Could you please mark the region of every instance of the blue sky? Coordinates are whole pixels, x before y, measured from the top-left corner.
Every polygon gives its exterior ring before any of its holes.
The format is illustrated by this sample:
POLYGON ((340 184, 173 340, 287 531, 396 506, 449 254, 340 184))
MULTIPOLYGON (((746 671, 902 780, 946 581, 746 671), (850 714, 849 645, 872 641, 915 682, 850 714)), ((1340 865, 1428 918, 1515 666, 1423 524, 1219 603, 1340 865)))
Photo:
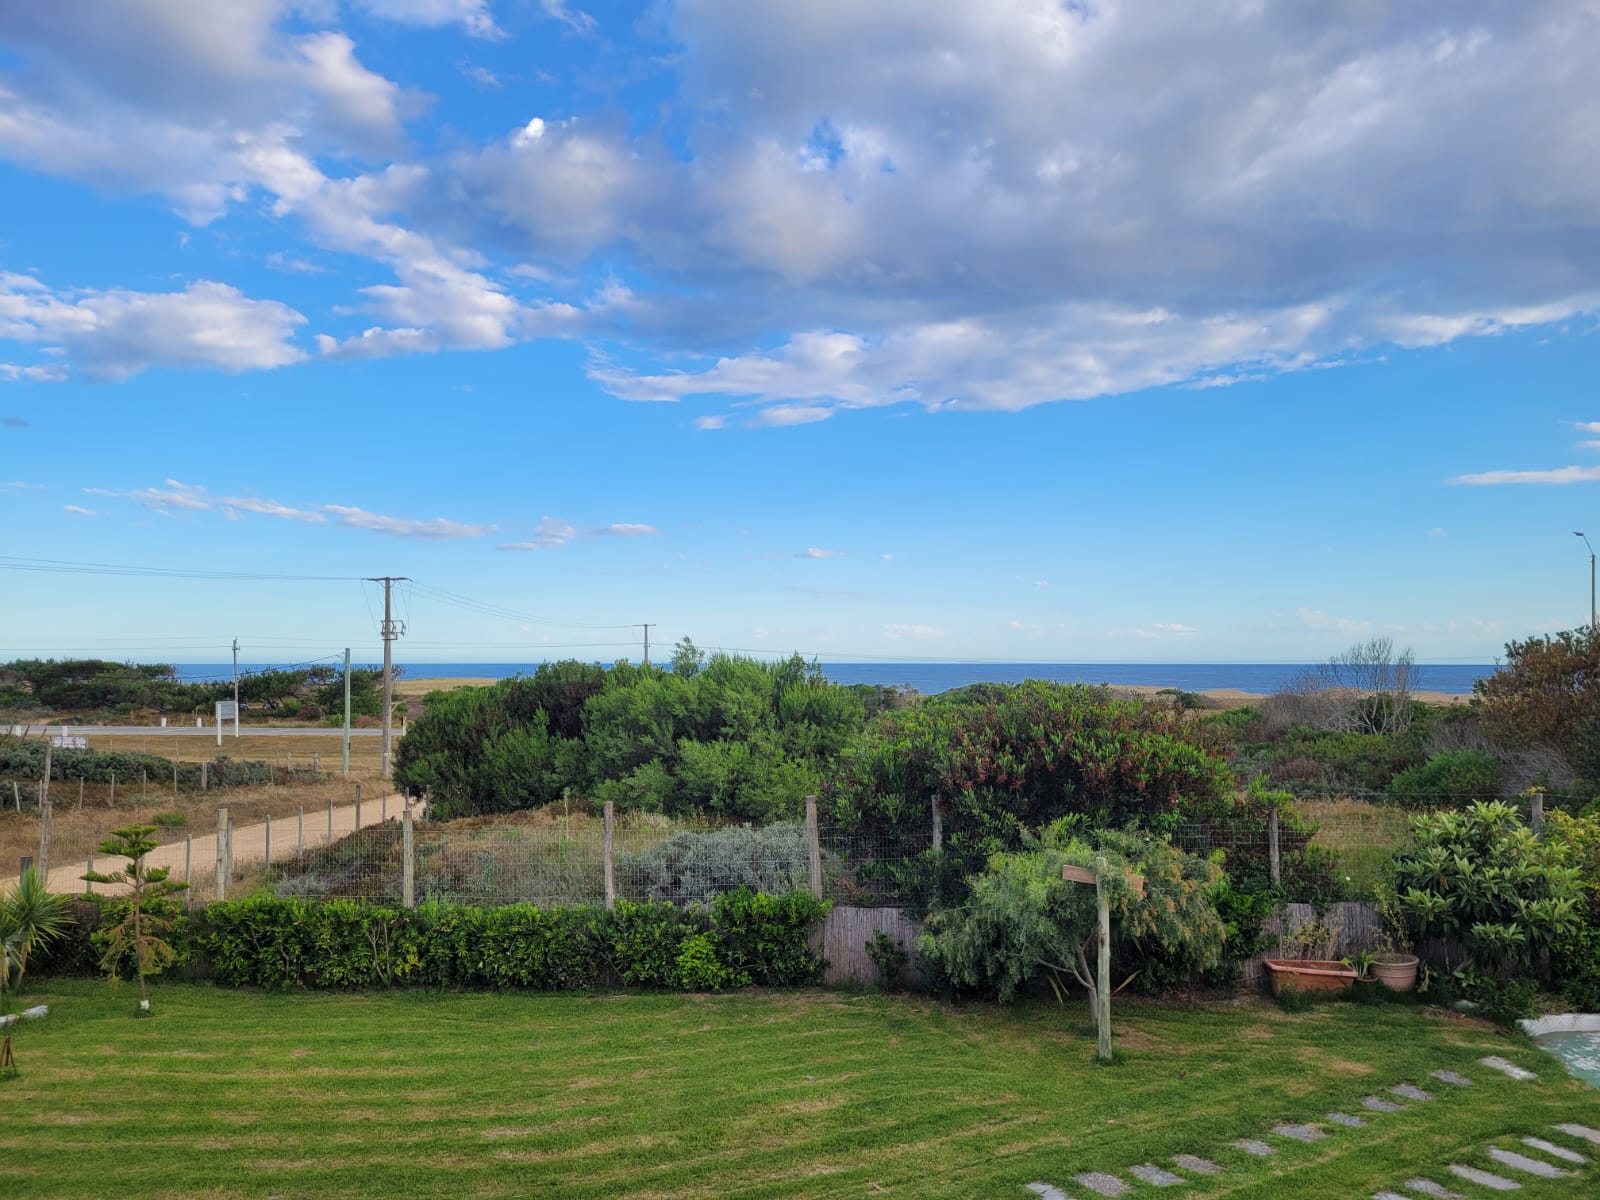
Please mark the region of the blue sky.
POLYGON ((251 660, 376 655, 374 574, 410 575, 401 659, 455 661, 635 655, 636 622, 654 622, 653 639, 836 657, 1108 661, 1307 661, 1381 634, 1429 661, 1492 661, 1506 641, 1587 621, 1586 527, 1600 544, 1600 336, 1600 88, 1592 78, 1600 30, 1581 5, 1354 4, 1333 19, 1256 3, 711 1, 583 6, 558 0, 83 0, 71 7, 0 5, 0 520, 0 655, 81 653, 217 662, 237 635, 251 660), (305 580, 22 571, 37 560, 305 580))

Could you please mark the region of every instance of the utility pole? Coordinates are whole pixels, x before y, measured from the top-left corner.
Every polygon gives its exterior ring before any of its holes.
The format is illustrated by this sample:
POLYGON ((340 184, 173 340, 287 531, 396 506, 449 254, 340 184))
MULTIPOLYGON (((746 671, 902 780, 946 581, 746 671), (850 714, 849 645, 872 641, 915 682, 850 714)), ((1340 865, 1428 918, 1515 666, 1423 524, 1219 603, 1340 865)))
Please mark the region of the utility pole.
POLYGON ((367 581, 380 582, 384 585, 384 616, 381 632, 384 647, 382 696, 381 776, 386 778, 390 775, 392 732, 391 700, 392 696, 392 642, 405 633, 404 624, 395 622, 392 617, 392 586, 394 582, 407 581, 409 577, 387 577, 369 577, 367 581))
POLYGON ((239 690, 238 657, 239 646, 238 639, 234 638, 232 643, 233 663, 233 676, 235 731, 235 738, 239 738, 239 690))
POLYGON ((635 627, 640 627, 644 630, 643 647, 643 661, 644 665, 648 666, 650 661, 649 656, 649 631, 653 623, 643 623, 635 627))
POLYGON ((1584 542, 1589 551, 1591 572, 1591 613, 1590 630, 1594 631, 1596 624, 1596 577, 1595 568, 1596 558, 1594 550, 1584 533, 1580 531, 1574 531, 1574 535, 1580 537, 1584 542))
POLYGON ((344 650, 344 672, 343 749, 342 776, 348 779, 350 764, 351 696, 351 669, 350 648, 344 650))

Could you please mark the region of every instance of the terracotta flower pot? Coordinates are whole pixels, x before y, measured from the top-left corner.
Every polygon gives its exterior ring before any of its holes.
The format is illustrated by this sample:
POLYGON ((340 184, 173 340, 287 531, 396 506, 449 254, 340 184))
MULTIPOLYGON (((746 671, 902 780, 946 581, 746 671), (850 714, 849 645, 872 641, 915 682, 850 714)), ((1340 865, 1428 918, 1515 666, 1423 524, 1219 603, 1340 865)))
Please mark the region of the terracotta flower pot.
POLYGON ((1403 992, 1412 990, 1416 985, 1420 960, 1413 954, 1381 954, 1372 964, 1370 970, 1373 977, 1384 986, 1394 991, 1403 992))
POLYGON ((1350 990, 1358 977, 1355 970, 1336 960, 1266 959, 1264 963, 1269 975, 1273 996, 1280 995, 1286 985, 1304 991, 1344 992, 1350 990))

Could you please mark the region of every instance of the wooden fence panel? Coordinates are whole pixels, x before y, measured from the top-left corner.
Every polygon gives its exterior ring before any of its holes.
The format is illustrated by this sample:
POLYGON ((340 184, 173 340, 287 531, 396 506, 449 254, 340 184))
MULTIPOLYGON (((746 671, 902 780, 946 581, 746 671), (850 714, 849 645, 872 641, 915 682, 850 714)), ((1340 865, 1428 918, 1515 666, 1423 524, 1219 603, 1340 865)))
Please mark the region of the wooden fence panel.
POLYGON ((817 933, 813 935, 813 944, 829 962, 822 979, 828 985, 851 983, 871 986, 879 982, 878 971, 864 949, 876 931, 888 933, 899 941, 909 956, 905 979, 916 979, 917 963, 915 939, 921 928, 920 924, 906 919, 899 908, 875 908, 835 905, 817 933))

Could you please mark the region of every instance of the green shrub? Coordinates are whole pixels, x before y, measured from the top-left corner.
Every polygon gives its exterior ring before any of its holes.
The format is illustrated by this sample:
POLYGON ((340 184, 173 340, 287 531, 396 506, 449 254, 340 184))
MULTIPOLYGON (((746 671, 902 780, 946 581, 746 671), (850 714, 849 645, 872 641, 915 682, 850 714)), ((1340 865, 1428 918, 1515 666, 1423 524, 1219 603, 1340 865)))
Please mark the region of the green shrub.
POLYGON ((705 922, 668 903, 635 904, 620 898, 602 925, 602 936, 612 970, 623 983, 630 986, 673 988, 681 984, 677 963, 686 938, 705 932, 705 922))
POLYGON ((716 945, 709 934, 699 933, 684 939, 676 963, 678 980, 684 989, 694 991, 719 991, 725 988, 749 986, 750 977, 727 966, 719 958, 716 945))
POLYGON ((188 818, 186 813, 176 810, 157 812, 150 817, 150 822, 159 828, 181 828, 187 826, 188 818))
POLYGON ((764 986, 796 986, 814 981, 826 964, 808 944, 808 931, 826 916, 832 905, 799 889, 780 896, 757 893, 741 887, 717 897, 710 915, 722 960, 739 976, 764 986))
POLYGON ((740 887, 777 896, 809 886, 809 851, 806 833, 802 825, 781 823, 758 828, 734 826, 705 833, 679 833, 644 852, 619 856, 617 874, 622 890, 634 899, 651 900, 679 897, 698 902, 708 902, 717 895, 740 887))
POLYGON ((1472 750, 1459 750, 1434 755, 1421 765, 1404 770, 1394 776, 1388 788, 1390 796, 1401 804, 1416 808, 1461 807, 1470 802, 1496 799, 1500 792, 1502 772, 1501 763, 1493 756, 1472 750))

